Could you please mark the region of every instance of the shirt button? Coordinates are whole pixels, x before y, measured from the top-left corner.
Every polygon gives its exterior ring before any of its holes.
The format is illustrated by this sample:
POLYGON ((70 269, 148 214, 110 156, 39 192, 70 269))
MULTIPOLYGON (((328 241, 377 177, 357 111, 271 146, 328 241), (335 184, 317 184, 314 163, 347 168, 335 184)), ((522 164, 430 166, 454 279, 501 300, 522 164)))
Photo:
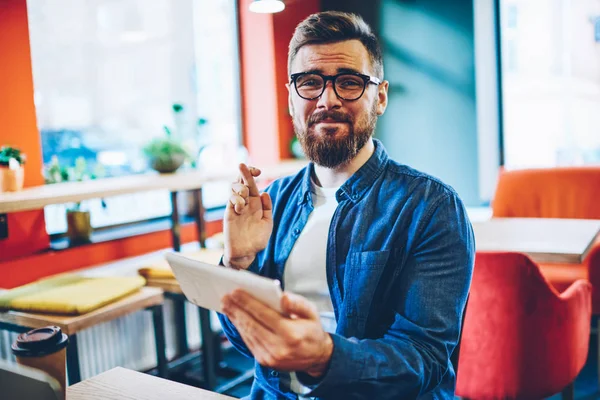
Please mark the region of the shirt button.
POLYGON ((355 200, 357 200, 359 197, 359 195, 357 194, 355 194, 351 197, 355 200))
POLYGON ((298 228, 295 228, 293 232, 294 234, 294 235, 298 236, 301 232, 302 231, 298 228))
POLYGON ((271 374, 272 377, 278 377, 279 375, 280 374, 276 371, 272 370, 270 374, 271 374))

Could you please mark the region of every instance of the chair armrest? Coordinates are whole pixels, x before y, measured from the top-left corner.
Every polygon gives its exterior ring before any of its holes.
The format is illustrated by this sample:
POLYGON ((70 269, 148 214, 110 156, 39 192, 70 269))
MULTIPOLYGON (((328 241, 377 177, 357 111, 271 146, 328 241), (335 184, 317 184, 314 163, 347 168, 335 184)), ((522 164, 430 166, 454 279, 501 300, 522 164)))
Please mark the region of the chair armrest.
POLYGON ((583 367, 587 358, 589 342, 592 310, 592 286, 590 282, 581 278, 572 284, 559 296, 562 310, 561 316, 555 321, 562 332, 561 349, 566 354, 571 354, 573 376, 577 375, 583 367))
POLYGON ((592 285, 588 280, 584 279, 579 279, 574 282, 565 290, 559 295, 560 299, 566 302, 576 302, 575 298, 580 300, 584 300, 587 296, 587 292, 591 290, 592 285))
POLYGON ((559 295, 560 301, 566 309, 568 314, 577 320, 582 320, 586 321, 586 325, 589 331, 589 323, 591 319, 591 303, 592 285, 588 280, 580 279, 571 284, 568 288, 559 295))

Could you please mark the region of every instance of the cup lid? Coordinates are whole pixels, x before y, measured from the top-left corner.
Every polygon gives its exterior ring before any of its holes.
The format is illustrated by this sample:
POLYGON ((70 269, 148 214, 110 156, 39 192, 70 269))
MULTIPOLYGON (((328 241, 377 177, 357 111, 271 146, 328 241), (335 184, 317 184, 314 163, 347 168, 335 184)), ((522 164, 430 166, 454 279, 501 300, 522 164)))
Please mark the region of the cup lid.
POLYGON ((53 353, 65 347, 68 343, 68 336, 62 332, 61 328, 57 326, 50 326, 46 327, 35 329, 19 335, 11 347, 15 355, 24 356, 39 356, 53 353))

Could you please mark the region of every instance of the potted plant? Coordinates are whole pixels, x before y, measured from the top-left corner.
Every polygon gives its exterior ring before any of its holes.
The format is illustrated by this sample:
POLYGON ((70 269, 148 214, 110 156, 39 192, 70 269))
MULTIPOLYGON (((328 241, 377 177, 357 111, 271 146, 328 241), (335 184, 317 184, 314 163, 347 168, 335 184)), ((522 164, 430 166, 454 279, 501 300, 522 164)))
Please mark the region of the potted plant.
MULTIPOLYGON (((61 166, 57 157, 53 156, 49 165, 45 168, 44 172, 46 183, 50 184, 64 182, 79 182, 97 178, 102 176, 103 172, 100 165, 95 172, 90 172, 86 160, 82 157, 77 158, 74 166, 70 167, 61 166)), ((82 202, 77 202, 67 207, 66 217, 67 219, 67 234, 70 244, 76 244, 89 243, 91 239, 92 228, 91 223, 91 215, 89 211, 82 209, 82 202)), ((103 200, 102 200, 103 207, 107 206, 103 200)))
POLYGON ((171 132, 167 126, 163 126, 167 137, 161 138, 155 138, 143 148, 144 153, 149 161, 151 168, 161 173, 173 173, 189 158, 189 154, 178 140, 173 139, 171 132))
POLYGON ((13 147, 3 146, 0 150, 0 192, 9 192, 18 191, 23 188, 24 178, 24 170, 23 166, 26 160, 26 156, 18 149, 13 147))

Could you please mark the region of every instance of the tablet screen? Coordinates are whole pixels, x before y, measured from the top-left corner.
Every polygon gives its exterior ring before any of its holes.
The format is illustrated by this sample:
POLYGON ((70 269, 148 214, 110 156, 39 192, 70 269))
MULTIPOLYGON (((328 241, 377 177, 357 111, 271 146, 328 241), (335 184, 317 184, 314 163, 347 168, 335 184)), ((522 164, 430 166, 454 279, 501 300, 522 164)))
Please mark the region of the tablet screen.
POLYGON ((281 313, 281 299, 282 293, 279 281, 266 278, 245 270, 236 270, 191 259, 176 253, 167 253, 166 258, 186 298, 195 305, 221 313, 221 298, 239 288, 247 292, 260 301, 277 311, 281 313))

